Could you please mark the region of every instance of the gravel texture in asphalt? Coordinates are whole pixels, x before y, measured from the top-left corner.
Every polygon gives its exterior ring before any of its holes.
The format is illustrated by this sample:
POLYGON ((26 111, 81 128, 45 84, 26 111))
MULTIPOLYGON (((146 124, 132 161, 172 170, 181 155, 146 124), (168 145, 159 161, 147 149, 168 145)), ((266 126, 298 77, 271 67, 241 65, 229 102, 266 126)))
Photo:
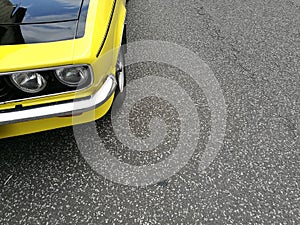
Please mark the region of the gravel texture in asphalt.
MULTIPOLYGON (((144 62, 131 65, 127 67, 128 85, 135 80, 155 75, 171 80, 180 85, 190 97, 198 114, 199 130, 196 148, 188 162, 174 175, 147 186, 125 185, 99 173, 89 162, 88 156, 83 154, 71 127, 18 137, 0 140, 0 224, 178 224, 300 224, 299 109, 300 3, 296 0, 192 0, 188 1, 176 0, 129 0, 128 5, 128 23, 127 36, 129 42, 148 40, 161 40, 177 44, 196 53, 211 69, 222 91, 227 107, 225 135, 222 146, 215 158, 205 170, 199 170, 199 164, 205 148, 210 139, 212 118, 208 100, 202 89, 183 71, 173 66, 155 62, 144 62)), ((78 126, 75 130, 80 131, 85 142, 83 147, 92 151, 100 140, 111 156, 126 164, 138 167, 156 164, 171 156, 178 145, 182 129, 181 118, 176 108, 166 100, 154 96, 150 96, 136 103, 130 112, 129 117, 131 132, 143 141, 151 136, 151 118, 160 118, 157 124, 164 123, 166 131, 161 143, 151 151, 134 151, 124 145, 115 134, 110 113, 95 123, 78 126), (91 134, 96 126, 99 137, 96 141, 91 134)), ((110 176, 117 177, 122 173, 116 169, 110 176)))

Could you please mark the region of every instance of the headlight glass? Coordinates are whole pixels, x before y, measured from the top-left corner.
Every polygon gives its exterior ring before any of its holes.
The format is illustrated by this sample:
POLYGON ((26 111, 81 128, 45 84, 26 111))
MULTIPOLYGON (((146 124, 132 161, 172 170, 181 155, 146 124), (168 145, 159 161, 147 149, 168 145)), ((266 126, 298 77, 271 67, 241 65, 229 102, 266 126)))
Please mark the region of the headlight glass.
POLYGON ((87 67, 83 66, 79 66, 77 67, 70 67, 62 68, 55 70, 55 74, 59 81, 64 84, 71 87, 81 86, 81 85, 85 84, 91 75, 89 70, 87 67))
POLYGON ((10 76, 10 78, 13 84, 19 89, 24 92, 29 93, 37 93, 41 91, 46 87, 47 83, 46 79, 40 74, 36 72, 22 72, 20 73, 15 73, 10 76))

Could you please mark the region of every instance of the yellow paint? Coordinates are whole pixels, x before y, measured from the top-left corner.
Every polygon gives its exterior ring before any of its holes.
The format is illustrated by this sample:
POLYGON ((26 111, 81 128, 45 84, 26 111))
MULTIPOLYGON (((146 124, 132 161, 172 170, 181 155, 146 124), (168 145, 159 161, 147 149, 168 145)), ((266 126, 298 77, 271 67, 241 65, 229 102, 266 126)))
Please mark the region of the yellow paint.
MULTIPOLYGON (((99 89, 107 75, 114 72, 118 53, 118 48, 120 45, 124 21, 126 13, 125 0, 117 0, 116 6, 113 15, 113 19, 104 45, 99 57, 96 57, 98 51, 105 36, 107 30, 113 7, 114 0, 99 1, 97 0, 90 0, 89 10, 87 17, 85 34, 83 38, 72 40, 53 42, 49 43, 0 46, 0 73, 24 70, 76 64, 91 64, 94 74, 94 80, 93 85, 89 88, 76 93, 63 94, 50 97, 35 99, 0 105, 0 110, 13 108, 17 105, 29 106, 62 101, 89 96, 99 89)), ((0 126, 0 138, 4 138, 63 127, 72 125, 72 117, 62 118, 51 118, 0 126)), ((106 103, 95 110, 83 114, 77 117, 81 123, 88 122, 100 118, 108 111, 112 104, 113 96, 106 103)))

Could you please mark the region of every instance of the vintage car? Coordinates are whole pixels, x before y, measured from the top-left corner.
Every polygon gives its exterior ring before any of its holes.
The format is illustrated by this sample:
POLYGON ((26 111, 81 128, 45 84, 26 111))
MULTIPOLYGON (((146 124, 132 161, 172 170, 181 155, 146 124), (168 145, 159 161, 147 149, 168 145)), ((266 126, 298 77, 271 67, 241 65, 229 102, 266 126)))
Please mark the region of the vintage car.
POLYGON ((124 51, 120 46, 126 41, 125 34, 126 0, 0 0, 0 138, 10 137, 73 125, 75 115, 77 123, 83 123, 99 119, 110 109, 116 91, 122 92, 125 78, 124 69, 124 51))

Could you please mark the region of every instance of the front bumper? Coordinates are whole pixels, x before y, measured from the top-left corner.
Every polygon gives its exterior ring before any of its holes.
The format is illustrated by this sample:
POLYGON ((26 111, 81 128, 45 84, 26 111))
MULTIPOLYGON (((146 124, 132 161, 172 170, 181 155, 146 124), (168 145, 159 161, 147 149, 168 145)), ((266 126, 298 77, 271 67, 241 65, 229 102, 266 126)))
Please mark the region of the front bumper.
POLYGON ((52 105, 41 106, 32 108, 18 110, 18 111, 5 112, 0 113, 0 125, 5 125, 14 123, 18 123, 27 121, 38 120, 47 118, 63 116, 74 115, 86 112, 92 110, 101 106, 111 97, 115 90, 117 85, 116 79, 114 75, 109 75, 99 90, 94 94, 87 99, 75 100, 71 102, 63 103, 52 105))

